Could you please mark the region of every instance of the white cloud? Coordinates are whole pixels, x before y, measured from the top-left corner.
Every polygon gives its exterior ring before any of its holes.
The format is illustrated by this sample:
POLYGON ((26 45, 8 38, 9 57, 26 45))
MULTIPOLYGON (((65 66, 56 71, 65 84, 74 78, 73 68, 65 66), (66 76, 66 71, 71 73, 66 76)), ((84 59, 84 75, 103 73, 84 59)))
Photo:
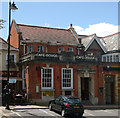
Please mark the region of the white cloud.
POLYGON ((50 27, 50 24, 46 23, 45 22, 45 27, 50 27))
POLYGON ((87 28, 83 28, 79 26, 73 26, 75 30, 78 34, 85 35, 90 35, 95 33, 99 36, 105 36, 118 32, 118 26, 116 25, 105 23, 101 23, 97 24, 89 25, 89 27, 87 28))

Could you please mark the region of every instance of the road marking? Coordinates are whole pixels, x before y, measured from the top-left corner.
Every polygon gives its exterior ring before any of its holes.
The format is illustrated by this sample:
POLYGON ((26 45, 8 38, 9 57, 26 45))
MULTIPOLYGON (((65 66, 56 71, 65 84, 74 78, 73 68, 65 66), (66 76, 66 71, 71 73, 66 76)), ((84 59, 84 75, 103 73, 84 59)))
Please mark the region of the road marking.
POLYGON ((40 109, 38 110, 40 110, 47 114, 49 114, 51 116, 56 116, 52 114, 47 112, 47 111, 40 109))
POLYGON ((92 114, 87 112, 86 110, 83 115, 86 116, 87 114, 91 116, 96 116, 92 114))
POLYGON ((20 114, 11 110, 12 113, 14 113, 19 116, 23 118, 20 114))
POLYGON ((114 110, 102 110, 105 112, 113 114, 116 114, 114 110))

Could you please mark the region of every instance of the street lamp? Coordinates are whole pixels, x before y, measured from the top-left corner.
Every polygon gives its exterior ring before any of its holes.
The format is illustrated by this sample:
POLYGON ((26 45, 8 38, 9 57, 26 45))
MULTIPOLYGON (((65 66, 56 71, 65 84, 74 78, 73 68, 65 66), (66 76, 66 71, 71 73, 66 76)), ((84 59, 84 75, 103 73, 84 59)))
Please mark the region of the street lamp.
POLYGON ((15 10, 19 9, 15 6, 14 1, 11 5, 11 0, 9 2, 9 30, 8 43, 8 70, 7 83, 6 96, 6 109, 10 109, 9 106, 9 75, 10 71, 9 73, 10 59, 10 36, 11 22, 11 10, 15 10))

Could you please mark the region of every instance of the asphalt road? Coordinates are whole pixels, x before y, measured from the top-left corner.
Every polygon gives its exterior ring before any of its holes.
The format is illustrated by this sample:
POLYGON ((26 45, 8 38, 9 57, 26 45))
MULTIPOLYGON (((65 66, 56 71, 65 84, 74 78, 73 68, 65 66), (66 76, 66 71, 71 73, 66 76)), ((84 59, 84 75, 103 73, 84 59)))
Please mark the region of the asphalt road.
MULTIPOLYGON (((5 118, 7 117, 12 118, 39 118, 37 117, 42 118, 62 118, 61 114, 53 111, 49 111, 49 109, 47 108, 43 108, 37 109, 39 108, 35 109, 37 108, 30 109, 26 109, 22 108, 23 109, 15 109, 8 111, 6 111, 7 116, 4 116, 4 112, 3 115, 4 117, 1 118, 5 118), (9 117, 10 116, 12 117, 9 117)), ((119 116, 120 114, 120 109, 118 110, 119 109, 114 109, 98 110, 89 110, 85 109, 85 114, 84 112, 83 118, 120 118, 119 116)), ((75 117, 73 116, 71 116, 71 118, 75 117)))

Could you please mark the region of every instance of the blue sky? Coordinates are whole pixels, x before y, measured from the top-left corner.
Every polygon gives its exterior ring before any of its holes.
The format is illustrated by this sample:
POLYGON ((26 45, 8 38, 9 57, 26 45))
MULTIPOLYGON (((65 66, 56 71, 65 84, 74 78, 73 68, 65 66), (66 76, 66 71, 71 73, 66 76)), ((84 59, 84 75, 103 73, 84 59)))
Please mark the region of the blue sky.
MULTIPOLYGON (((64 28, 68 28, 70 24, 73 24, 73 26, 78 34, 84 34, 88 35, 94 33, 95 33, 100 36, 104 36, 109 34, 116 33, 118 28, 117 29, 118 23, 118 2, 15 2, 18 9, 17 11, 12 12, 12 18, 15 19, 16 23, 21 24, 33 25, 51 27, 64 28)), ((1 30, 2 32, 2 34, 0 34, 0 37, 4 38, 6 41, 8 34, 8 2, 3 2, 1 3, 2 9, 2 16, 1 16, 5 21, 6 19, 6 23, 4 24, 5 28, 1 30)))

